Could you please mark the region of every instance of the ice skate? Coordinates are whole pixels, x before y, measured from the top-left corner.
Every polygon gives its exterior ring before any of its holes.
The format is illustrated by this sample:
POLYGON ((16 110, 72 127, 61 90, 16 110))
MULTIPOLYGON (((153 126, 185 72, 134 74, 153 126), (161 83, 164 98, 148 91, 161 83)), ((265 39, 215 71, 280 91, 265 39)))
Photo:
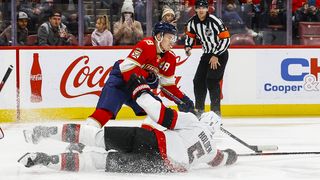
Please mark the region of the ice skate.
POLYGON ((59 157, 57 155, 51 156, 48 155, 44 153, 37 152, 35 153, 27 153, 21 157, 18 161, 19 163, 23 164, 26 168, 32 167, 36 165, 40 165, 47 166, 49 163, 56 164, 59 162, 59 157))
POLYGON ((37 126, 32 129, 34 130, 24 130, 23 132, 25 139, 26 142, 29 143, 38 144, 41 139, 43 138, 50 137, 50 135, 53 135, 57 133, 57 127, 49 127, 41 126, 37 126))

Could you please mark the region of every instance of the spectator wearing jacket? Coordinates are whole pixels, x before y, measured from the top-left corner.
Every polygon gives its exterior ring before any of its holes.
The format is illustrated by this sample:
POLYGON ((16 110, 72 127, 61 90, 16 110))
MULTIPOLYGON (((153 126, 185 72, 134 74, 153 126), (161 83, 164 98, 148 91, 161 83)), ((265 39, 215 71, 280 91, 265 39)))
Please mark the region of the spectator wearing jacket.
POLYGON ((134 19, 134 11, 133 4, 131 0, 125 0, 121 9, 121 17, 119 21, 114 24, 114 29, 113 29, 115 41, 115 44, 120 45, 133 45, 135 44, 143 38, 143 32, 142 27, 140 22, 134 19))
POLYGON ((94 46, 112 46, 113 44, 113 36, 110 31, 110 24, 107 15, 105 15, 97 18, 96 24, 96 28, 95 29, 91 35, 91 39, 93 47, 94 46))
POLYGON ((61 21, 61 14, 59 11, 53 10, 50 15, 49 20, 41 25, 38 30, 38 41, 39 45, 44 46, 59 46, 70 45, 71 43, 71 36, 68 32, 67 28, 66 27, 61 21))
MULTIPOLYGON (((27 27, 29 18, 27 14, 24 12, 20 11, 17 15, 17 45, 26 45, 28 35, 28 31, 27 27)), ((12 37, 11 30, 12 32, 12 27, 10 24, 0 35, 0 45, 3 46, 10 46, 12 43, 12 37)))

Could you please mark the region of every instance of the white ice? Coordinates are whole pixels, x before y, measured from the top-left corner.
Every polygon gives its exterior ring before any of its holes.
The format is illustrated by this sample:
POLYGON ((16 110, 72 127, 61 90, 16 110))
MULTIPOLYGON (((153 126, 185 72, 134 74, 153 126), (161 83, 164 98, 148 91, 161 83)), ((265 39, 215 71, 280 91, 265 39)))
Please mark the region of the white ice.
MULTIPOLYGON (((306 155, 261 156, 240 157, 235 165, 227 167, 209 168, 195 168, 186 173, 168 174, 130 174, 108 173, 102 171, 98 172, 74 173, 76 172, 59 172, 48 169, 45 167, 26 168, 17 162, 20 157, 27 152, 45 152, 52 154, 64 152, 65 148, 67 144, 50 140, 45 140, 36 145, 25 143, 22 130, 38 124, 47 124, 63 123, 63 121, 53 121, 45 123, 22 123, 0 124, 4 132, 5 136, 0 142, 0 180, 91 180, 110 179, 114 180, 123 179, 139 180, 148 179, 156 180, 160 179, 171 180, 177 180, 181 179, 185 180, 198 179, 202 180, 206 179, 215 180, 259 180, 263 179, 274 180, 289 180, 320 179, 320 154, 306 155)), ((224 127, 237 136, 249 144, 256 145, 277 145, 280 149, 276 152, 291 152, 320 151, 320 118, 265 118, 237 119, 223 119, 224 127)), ((235 150, 240 154, 245 153, 254 153, 251 150, 222 133, 217 139, 217 145, 222 149, 227 148, 231 148, 235 150)), ((134 126, 139 126, 140 121, 110 121, 107 125, 134 126)))

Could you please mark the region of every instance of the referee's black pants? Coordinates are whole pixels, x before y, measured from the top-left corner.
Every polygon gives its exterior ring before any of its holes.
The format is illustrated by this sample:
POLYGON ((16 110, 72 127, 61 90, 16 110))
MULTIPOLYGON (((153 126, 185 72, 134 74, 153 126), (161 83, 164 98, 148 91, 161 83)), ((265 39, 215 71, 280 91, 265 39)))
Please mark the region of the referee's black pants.
POLYGON ((205 101, 207 93, 207 88, 209 91, 210 99, 211 103, 210 106, 210 110, 216 112, 219 116, 220 114, 220 97, 221 93, 220 84, 219 84, 223 77, 225 69, 228 60, 229 54, 228 56, 228 51, 225 51, 225 52, 218 56, 218 61, 219 59, 220 67, 218 64, 218 68, 214 70, 210 68, 210 63, 209 65, 210 58, 214 55, 210 53, 204 53, 202 56, 200 61, 195 75, 193 81, 194 86, 195 102, 195 108, 200 111, 203 111, 205 107, 205 101))

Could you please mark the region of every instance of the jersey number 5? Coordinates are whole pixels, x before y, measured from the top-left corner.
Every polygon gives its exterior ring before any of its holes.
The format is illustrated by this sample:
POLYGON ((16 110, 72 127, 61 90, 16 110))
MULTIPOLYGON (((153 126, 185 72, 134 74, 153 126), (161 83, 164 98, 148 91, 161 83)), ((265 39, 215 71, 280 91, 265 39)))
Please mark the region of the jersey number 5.
POLYGON ((195 144, 188 148, 189 164, 190 164, 194 161, 195 157, 195 155, 198 160, 201 156, 205 155, 205 152, 200 142, 200 141, 196 142, 195 144))

